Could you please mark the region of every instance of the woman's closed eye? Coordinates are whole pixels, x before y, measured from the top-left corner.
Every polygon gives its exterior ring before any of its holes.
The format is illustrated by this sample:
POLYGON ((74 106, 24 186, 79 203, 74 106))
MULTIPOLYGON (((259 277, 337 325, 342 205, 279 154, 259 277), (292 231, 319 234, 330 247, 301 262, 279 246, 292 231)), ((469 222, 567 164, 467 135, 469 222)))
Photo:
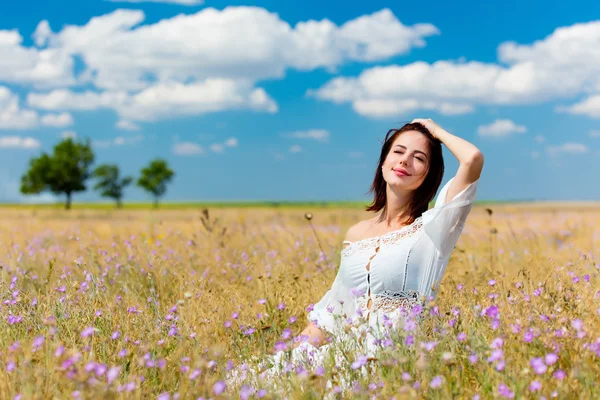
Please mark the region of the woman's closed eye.
MULTIPOLYGON (((421 162, 425 162, 425 161, 422 157, 416 156, 414 157, 421 162)), ((404 152, 396 150, 395 152, 394 150, 394 153, 399 154, 404 154, 404 152)))

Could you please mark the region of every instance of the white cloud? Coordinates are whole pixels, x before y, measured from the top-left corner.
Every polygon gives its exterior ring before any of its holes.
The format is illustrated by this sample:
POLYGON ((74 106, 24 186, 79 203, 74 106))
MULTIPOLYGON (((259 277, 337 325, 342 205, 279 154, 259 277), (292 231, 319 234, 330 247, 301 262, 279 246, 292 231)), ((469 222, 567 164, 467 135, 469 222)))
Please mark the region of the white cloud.
POLYGON ((72 131, 66 131, 62 132, 61 135, 60 135, 62 139, 72 138, 73 139, 77 137, 77 136, 76 132, 72 131))
POLYGON ((29 137, 11 136, 4 136, 0 138, 0 148, 13 148, 30 149, 34 149, 39 148, 41 144, 37 139, 29 137))
MULTIPOLYGON (((278 108, 274 100, 261 88, 254 88, 249 82, 226 79, 210 79, 205 81, 189 84, 184 84, 172 82, 158 84, 131 95, 124 92, 109 92, 97 93, 90 91, 78 93, 67 90, 56 90, 46 94, 38 93, 29 93, 27 101, 30 106, 48 110, 90 110, 102 108, 110 108, 115 110, 127 123, 130 128, 133 121, 154 121, 179 116, 196 115, 234 109, 249 109, 255 111, 274 113, 278 108)), ((121 128, 127 125, 121 124, 121 128)))
POLYGON ((574 154, 582 154, 586 153, 590 150, 586 145, 579 143, 568 142, 561 145, 552 145, 546 147, 546 151, 550 156, 555 156, 561 153, 574 154))
POLYGON ((195 143, 191 142, 178 142, 173 147, 173 153, 177 155, 181 155, 186 156, 191 155, 204 154, 205 152, 203 148, 199 145, 195 143))
POLYGON ((600 118, 600 95, 593 95, 578 103, 574 104, 570 106, 557 106, 556 109, 557 112, 563 112, 576 115, 584 115, 593 118, 600 118))
POLYGON ((200 5, 204 3, 204 0, 106 0, 106 1, 118 3, 141 3, 148 2, 161 3, 165 3, 181 5, 189 6, 200 5))
POLYGON ((137 131, 141 128, 136 124, 130 121, 124 120, 119 120, 116 125, 117 128, 123 130, 137 131))
POLYGON ((0 86, 0 129, 9 129, 22 130, 34 128, 38 126, 38 115, 36 111, 20 109, 19 98, 6 87, 0 86))
POLYGON ((239 143, 238 144, 238 139, 234 137, 227 139, 224 144, 228 147, 237 147, 239 143))
POLYGON ((224 146, 225 145, 216 143, 209 146, 210 150, 216 153, 223 153, 224 151, 224 146))
MULTIPOLYGON (((60 48, 52 48, 42 49, 22 46, 23 38, 17 30, 0 30, 0 82, 16 83, 30 85, 41 88, 61 86, 74 84, 76 81, 73 75, 74 62, 72 57, 60 48)), ((36 43, 44 43, 48 36, 44 31, 48 23, 39 25, 34 36, 36 43)))
POLYGON ((120 136, 109 139, 103 140, 97 140, 93 141, 92 146, 96 148, 103 148, 116 147, 128 145, 136 145, 144 139, 143 135, 139 134, 134 136, 120 136))
MULTIPOLYGON (((556 29, 553 33, 531 45, 518 45, 512 42, 505 42, 498 47, 499 60, 503 64, 455 61, 438 61, 431 64, 419 61, 406 65, 394 65, 367 69, 357 77, 339 77, 332 79, 316 90, 307 91, 308 95, 339 104, 349 102, 357 113, 370 117, 387 117, 405 114, 418 110, 435 110, 442 114, 455 115, 473 111, 476 105, 529 104, 586 93, 600 91, 600 46, 596 45, 600 37, 600 20, 556 29)), ((590 98, 587 102, 572 110, 600 116, 600 106, 595 98, 590 98)))
POLYGON ((535 138, 534 138, 537 143, 543 143, 545 141, 545 137, 541 135, 536 135, 535 138))
MULTIPOLYGON (((114 109, 124 122, 117 124, 118 129, 135 130, 136 122, 230 110, 277 111, 277 105, 262 88, 255 86, 259 80, 282 78, 289 69, 305 71, 322 68, 332 72, 347 62, 373 62, 408 53, 411 49, 425 46, 425 38, 440 33, 435 26, 425 23, 406 26, 388 9, 361 16, 338 25, 327 19, 300 21, 293 26, 281 19, 278 14, 259 7, 227 7, 222 10, 206 8, 192 14, 181 14, 144 25, 146 17, 143 11, 120 9, 108 14, 94 17, 83 25, 66 25, 55 33, 47 20, 40 21, 33 35, 35 47, 22 46, 23 37, 16 31, 0 31, 0 81, 32 85, 37 88, 57 88, 91 86, 91 90, 82 92, 61 89, 46 93, 33 93, 28 96, 28 104, 32 107, 48 110, 95 110, 101 108, 114 109), (83 63, 83 71, 75 76, 75 57, 83 63)), ((199 0, 169 0, 177 3, 198 4, 199 0)))
POLYGON ((141 25, 146 15, 140 10, 119 10, 92 19, 83 26, 70 25, 53 34, 44 20, 39 43, 48 43, 48 49, 56 49, 65 54, 81 56, 88 69, 83 75, 92 80, 98 88, 138 90, 150 85, 149 76, 162 81, 177 81, 202 80, 214 77, 255 80, 282 77, 288 68, 307 70, 318 68, 334 69, 348 61, 377 61, 408 52, 413 48, 425 46, 424 38, 440 33, 432 24, 403 25, 389 9, 362 16, 338 26, 327 19, 319 21, 299 21, 294 28, 275 13, 258 7, 226 7, 223 11, 208 7, 193 14, 181 14, 150 24, 141 25))
POLYGON ((53 127, 58 127, 60 128, 70 126, 74 123, 72 115, 66 112, 59 114, 47 114, 41 117, 41 123, 46 126, 53 127))
POLYGON ((302 150, 301 146, 297 145, 294 145, 290 147, 289 150, 290 153, 298 153, 302 151, 302 150))
POLYGON ((512 120, 506 119, 496 119, 493 123, 486 125, 480 125, 477 131, 480 136, 495 137, 501 137, 506 136, 517 133, 525 133, 528 129, 524 126, 520 125, 516 125, 512 120))
POLYGON ((330 132, 326 130, 322 129, 310 129, 312 130, 298 131, 282 134, 284 136, 301 139, 311 139, 323 142, 327 142, 330 136, 330 132))
POLYGON ((589 132, 589 136, 593 138, 600 138, 600 130, 592 130, 589 132))

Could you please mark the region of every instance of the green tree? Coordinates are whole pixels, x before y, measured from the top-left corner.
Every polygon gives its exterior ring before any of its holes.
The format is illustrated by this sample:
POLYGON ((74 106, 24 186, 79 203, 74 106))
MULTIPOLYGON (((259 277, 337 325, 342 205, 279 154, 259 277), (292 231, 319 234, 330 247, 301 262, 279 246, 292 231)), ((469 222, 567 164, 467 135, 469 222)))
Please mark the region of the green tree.
POLYGON ((71 138, 67 138, 55 145, 51 155, 44 152, 38 157, 30 159, 29 170, 21 177, 21 194, 38 194, 44 191, 50 191, 57 195, 66 194, 65 206, 67 210, 71 208, 72 194, 78 192, 86 190, 85 182, 90 176, 90 167, 94 160, 94 154, 88 138, 83 142, 75 141, 71 138))
POLYGON ((101 191, 101 196, 111 198, 116 200, 118 209, 122 207, 123 189, 133 182, 133 178, 129 176, 121 178, 118 166, 113 164, 102 164, 95 169, 93 173, 94 178, 99 179, 94 187, 95 190, 101 191))
POLYGON ((143 168, 137 182, 137 185, 149 192, 154 196, 154 208, 158 207, 158 201, 161 196, 163 196, 166 191, 166 184, 172 180, 174 173, 168 166, 167 161, 160 159, 153 159, 147 167, 143 168))

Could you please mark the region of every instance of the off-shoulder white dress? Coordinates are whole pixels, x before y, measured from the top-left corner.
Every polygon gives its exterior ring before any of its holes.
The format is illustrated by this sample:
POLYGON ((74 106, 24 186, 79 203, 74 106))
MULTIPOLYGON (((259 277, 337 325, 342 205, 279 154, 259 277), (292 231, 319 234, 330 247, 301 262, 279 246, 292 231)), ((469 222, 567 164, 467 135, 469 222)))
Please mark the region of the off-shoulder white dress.
POLYGON ((419 309, 426 299, 435 299, 437 292, 434 288, 439 285, 447 266, 450 255, 458 240, 475 198, 479 180, 475 181, 446 203, 446 194, 453 178, 442 187, 437 197, 434 207, 425 212, 410 225, 382 235, 353 242, 344 241, 338 272, 331 287, 308 314, 307 318, 333 336, 333 341, 317 348, 305 342, 291 351, 281 351, 271 356, 262 364, 270 366, 261 375, 266 378, 302 368, 319 368, 329 353, 332 346, 342 351, 336 357, 341 362, 352 361, 354 356, 348 356, 349 351, 365 356, 374 356, 390 329, 395 329, 409 318, 417 317, 410 309, 419 309))

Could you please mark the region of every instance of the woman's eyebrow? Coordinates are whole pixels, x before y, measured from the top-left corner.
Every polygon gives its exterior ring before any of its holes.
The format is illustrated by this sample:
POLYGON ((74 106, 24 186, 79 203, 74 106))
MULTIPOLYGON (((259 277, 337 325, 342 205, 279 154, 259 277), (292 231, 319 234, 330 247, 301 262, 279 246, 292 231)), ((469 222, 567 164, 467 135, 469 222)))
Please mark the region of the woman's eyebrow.
MULTIPOLYGON (((424 152, 419 150, 414 150, 414 152, 423 154, 426 158, 427 156, 428 155, 424 152)), ((407 150, 407 147, 403 145, 398 144, 394 147, 400 147, 406 150, 407 150)))

